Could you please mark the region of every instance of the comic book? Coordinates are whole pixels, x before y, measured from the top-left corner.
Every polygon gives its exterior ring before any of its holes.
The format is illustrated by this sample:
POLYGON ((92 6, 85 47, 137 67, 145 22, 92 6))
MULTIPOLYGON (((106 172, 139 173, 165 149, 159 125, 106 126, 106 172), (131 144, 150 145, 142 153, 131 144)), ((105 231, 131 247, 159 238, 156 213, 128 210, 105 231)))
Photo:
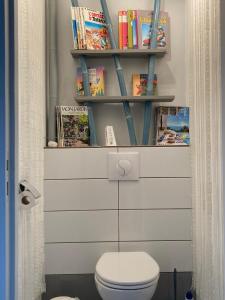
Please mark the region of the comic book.
POLYGON ((86 48, 90 50, 104 50, 109 49, 111 48, 110 43, 110 41, 107 27, 105 22, 105 18, 103 12, 92 10, 87 8, 83 10, 84 30, 86 42, 86 48))
MULTIPOLYGON (((104 77, 105 71, 103 66, 100 66, 96 68, 89 68, 88 70, 89 80, 91 95, 94 96, 104 96, 105 92, 105 88, 104 77)), ((77 95, 79 96, 83 96, 84 94, 83 81, 81 68, 78 68, 77 71, 77 95)))
POLYGON ((189 123, 190 123, 189 118, 189 107, 156 107, 156 144, 159 145, 190 145, 189 123))
MULTIPOLYGON (((146 96, 147 94, 147 90, 148 74, 133 74, 133 96, 146 96)), ((158 83, 157 79, 157 75, 155 73, 154 77, 153 86, 153 95, 157 95, 157 83, 158 83)))
MULTIPOLYGON (((139 10, 137 11, 138 27, 138 44, 140 49, 152 48, 151 47, 151 32, 153 17, 153 12, 151 11, 139 10)), ((157 48, 162 48, 168 51, 170 46, 169 39, 169 34, 170 20, 167 12, 160 12, 160 16, 158 25, 157 40, 157 48)))
POLYGON ((56 106, 57 127, 58 145, 60 147, 78 147, 87 146, 89 143, 89 137, 88 114, 88 110, 86 106, 56 106))

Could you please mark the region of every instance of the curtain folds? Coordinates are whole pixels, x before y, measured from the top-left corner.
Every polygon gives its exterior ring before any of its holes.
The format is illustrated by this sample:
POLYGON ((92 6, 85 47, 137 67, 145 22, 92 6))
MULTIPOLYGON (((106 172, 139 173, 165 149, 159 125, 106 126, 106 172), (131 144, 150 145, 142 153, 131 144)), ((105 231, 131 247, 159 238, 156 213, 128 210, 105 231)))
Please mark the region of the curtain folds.
POLYGON ((188 17, 189 39, 188 77, 189 103, 191 107, 191 121, 193 173, 193 214, 194 284, 196 288, 197 296, 197 300, 220 300, 224 299, 224 264, 223 259, 224 251, 223 226, 224 228, 223 211, 224 207, 222 193, 222 136, 221 131, 222 123, 221 90, 220 27, 220 0, 187 0, 189 11, 188 17))
MULTIPOLYGON (((16 28, 17 34, 17 45, 18 51, 17 55, 18 63, 18 110, 19 115, 18 122, 18 139, 19 143, 18 164, 18 173, 19 181, 25 179, 27 180, 43 194, 43 174, 44 162, 43 153, 44 149, 45 105, 45 7, 44 0, 33 1, 31 0, 19 0, 17 4, 16 28)), ((18 300, 37 300, 41 299, 41 294, 44 290, 44 255, 43 214, 43 198, 41 198, 38 205, 30 210, 24 210, 20 208, 18 214, 18 243, 19 251, 17 259, 18 261, 18 300)))

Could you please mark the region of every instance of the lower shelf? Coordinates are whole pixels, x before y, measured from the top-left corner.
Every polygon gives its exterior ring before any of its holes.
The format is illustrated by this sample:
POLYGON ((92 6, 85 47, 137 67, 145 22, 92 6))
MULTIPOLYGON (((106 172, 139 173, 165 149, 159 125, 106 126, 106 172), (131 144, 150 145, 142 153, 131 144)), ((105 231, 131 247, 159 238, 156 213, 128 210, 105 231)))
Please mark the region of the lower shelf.
POLYGON ((76 96, 75 99, 78 103, 92 102, 95 103, 121 103, 125 101, 138 103, 139 102, 144 102, 148 101, 161 103, 159 102, 172 102, 175 98, 175 96, 76 96))

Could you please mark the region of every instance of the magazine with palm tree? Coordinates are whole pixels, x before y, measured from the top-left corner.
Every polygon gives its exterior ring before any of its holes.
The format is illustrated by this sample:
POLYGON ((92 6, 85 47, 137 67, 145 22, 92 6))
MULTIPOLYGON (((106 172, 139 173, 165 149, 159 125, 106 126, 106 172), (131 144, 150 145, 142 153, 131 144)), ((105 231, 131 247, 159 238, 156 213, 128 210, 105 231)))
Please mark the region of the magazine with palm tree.
POLYGON ((86 106, 56 106, 57 121, 57 125, 58 147, 78 147, 87 146, 89 143, 89 135, 88 114, 88 110, 86 106))
POLYGON ((189 122, 189 107, 162 107, 156 107, 156 122, 157 126, 156 145, 190 145, 189 122))

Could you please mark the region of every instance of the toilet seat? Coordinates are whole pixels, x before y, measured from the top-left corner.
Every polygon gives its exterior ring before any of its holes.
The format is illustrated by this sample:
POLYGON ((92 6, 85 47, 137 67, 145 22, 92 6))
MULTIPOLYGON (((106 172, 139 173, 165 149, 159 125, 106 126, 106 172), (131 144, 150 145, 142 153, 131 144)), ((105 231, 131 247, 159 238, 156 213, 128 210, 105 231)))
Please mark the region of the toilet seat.
POLYGON ((159 277, 159 275, 154 281, 147 283, 149 284, 137 285, 125 285, 125 286, 118 284, 113 284, 106 282, 102 281, 101 278, 99 278, 95 273, 95 281, 96 281, 106 287, 111 289, 120 290, 137 290, 146 289, 152 286, 157 285, 157 284, 159 277))
POLYGON ((95 275, 96 279, 103 285, 113 289, 120 289, 124 290, 133 289, 142 289, 147 288, 157 283, 159 276, 159 267, 155 260, 151 256, 144 252, 113 252, 109 253, 105 253, 99 260, 96 266, 96 270, 95 275))

